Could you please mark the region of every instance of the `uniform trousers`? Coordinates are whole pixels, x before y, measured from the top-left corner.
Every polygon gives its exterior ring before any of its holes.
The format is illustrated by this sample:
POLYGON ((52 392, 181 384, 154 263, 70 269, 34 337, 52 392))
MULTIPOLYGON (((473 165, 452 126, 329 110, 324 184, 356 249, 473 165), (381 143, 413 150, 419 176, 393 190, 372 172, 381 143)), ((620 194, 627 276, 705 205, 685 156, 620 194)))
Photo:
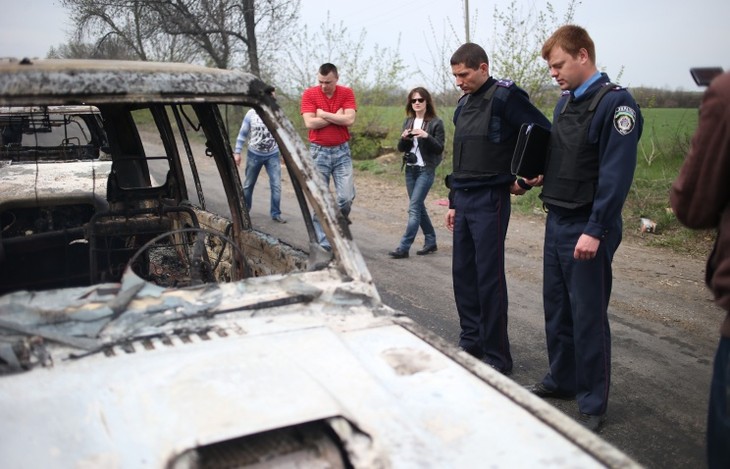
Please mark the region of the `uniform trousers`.
POLYGON ((511 210, 511 201, 507 185, 454 190, 455 217, 454 222, 452 271, 455 300, 461 328, 459 346, 502 372, 510 372, 513 366, 507 330, 508 297, 504 266, 504 246, 511 210))
POLYGON ((596 256, 590 260, 574 260, 574 253, 576 244, 588 221, 590 214, 568 214, 549 211, 547 219, 544 249, 543 293, 547 346, 550 370, 542 382, 547 388, 576 395, 580 412, 591 415, 603 415, 606 411, 610 386, 611 358, 611 338, 607 311, 612 287, 612 258, 621 241, 622 225, 620 217, 609 227, 605 236, 601 241, 596 256))

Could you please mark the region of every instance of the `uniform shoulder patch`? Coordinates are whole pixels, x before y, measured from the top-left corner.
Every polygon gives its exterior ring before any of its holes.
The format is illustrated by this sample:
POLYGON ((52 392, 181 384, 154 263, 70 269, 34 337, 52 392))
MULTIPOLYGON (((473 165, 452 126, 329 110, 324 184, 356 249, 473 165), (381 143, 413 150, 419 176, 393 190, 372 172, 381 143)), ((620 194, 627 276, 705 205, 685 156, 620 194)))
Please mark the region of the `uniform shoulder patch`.
POLYGON ((636 112, 632 107, 623 105, 616 108, 613 121, 614 127, 619 134, 623 135, 627 135, 631 133, 635 127, 636 123, 636 112))
POLYGON ((506 80, 502 79, 497 81, 497 85, 503 87, 511 87, 513 84, 514 86, 514 81, 510 80, 506 80))

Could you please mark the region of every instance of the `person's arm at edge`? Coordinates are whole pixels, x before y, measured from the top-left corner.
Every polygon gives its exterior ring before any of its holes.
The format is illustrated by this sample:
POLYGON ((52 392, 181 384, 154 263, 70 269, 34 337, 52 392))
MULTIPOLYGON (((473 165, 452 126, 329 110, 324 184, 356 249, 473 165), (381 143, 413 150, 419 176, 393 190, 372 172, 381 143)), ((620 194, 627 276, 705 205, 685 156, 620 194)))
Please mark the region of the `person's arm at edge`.
POLYGON ((235 162, 238 167, 241 162, 241 153, 250 128, 250 117, 248 113, 247 113, 244 118, 237 138, 233 156, 235 162))
POLYGON ((622 208, 630 190, 636 165, 637 158, 638 142, 644 126, 638 106, 627 91, 611 92, 603 98, 600 107, 608 118, 604 119, 599 144, 599 152, 600 156, 598 182, 595 192, 591 215, 584 230, 584 234, 600 239, 604 238, 611 222, 621 215, 622 208), (624 136, 615 129, 613 118, 616 109, 626 106, 636 110, 636 119, 633 130, 624 136))
POLYGON ((679 221, 691 228, 712 228, 718 225, 720 217, 730 200, 730 189, 726 178, 730 171, 730 97, 730 72, 714 81, 705 93, 700 109, 698 126, 692 139, 690 149, 677 178, 672 185, 670 191, 670 203, 679 221))
MULTIPOLYGON (((636 165, 638 141, 643 127, 643 121, 638 106, 627 91, 620 94, 608 95, 601 101, 594 122, 602 124, 599 136, 599 174, 590 216, 582 234, 577 241, 573 257, 578 260, 589 260, 595 257, 602 241, 609 232, 611 221, 621 216, 621 211, 631 186, 636 165), (600 116, 614 116, 615 110, 623 106, 636 110, 634 128, 627 134, 621 134, 616 130, 613 119, 605 119, 600 116)), ((591 128, 589 135, 595 131, 591 128)))

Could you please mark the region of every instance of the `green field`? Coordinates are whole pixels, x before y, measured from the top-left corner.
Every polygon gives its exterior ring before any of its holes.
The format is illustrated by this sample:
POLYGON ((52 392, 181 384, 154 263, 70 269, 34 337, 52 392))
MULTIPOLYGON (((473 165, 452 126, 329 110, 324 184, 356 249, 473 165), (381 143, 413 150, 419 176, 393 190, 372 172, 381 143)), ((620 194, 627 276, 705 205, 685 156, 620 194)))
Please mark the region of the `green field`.
MULTIPOLYGON (((623 212, 625 237, 640 237, 649 245, 666 246, 678 251, 697 253, 706 253, 714 236, 711 232, 693 232, 682 227, 671 212, 668 199, 669 189, 682 164, 697 123, 698 115, 697 109, 652 108, 642 110, 644 118, 644 129, 639 145, 634 182, 623 212), (652 234, 640 233, 641 218, 648 218, 657 223, 656 232, 652 234)), ((405 113, 404 106, 364 106, 359 109, 357 122, 353 130, 353 153, 357 170, 370 172, 400 183, 402 179, 399 158, 376 158, 383 153, 394 152, 400 134, 405 113)), ((436 109, 444 121, 446 130, 446 144, 444 163, 438 168, 436 182, 432 190, 439 198, 447 194, 446 188, 440 183, 451 168, 451 145, 454 129, 451 119, 454 107, 436 109)), ((538 216, 543 216, 542 205, 538 195, 540 190, 532 190, 524 196, 513 198, 513 212, 538 216)), ((295 112, 290 114, 296 126, 302 126, 302 135, 306 139, 300 116, 295 112)), ((552 116, 552 110, 544 110, 545 115, 552 116)))

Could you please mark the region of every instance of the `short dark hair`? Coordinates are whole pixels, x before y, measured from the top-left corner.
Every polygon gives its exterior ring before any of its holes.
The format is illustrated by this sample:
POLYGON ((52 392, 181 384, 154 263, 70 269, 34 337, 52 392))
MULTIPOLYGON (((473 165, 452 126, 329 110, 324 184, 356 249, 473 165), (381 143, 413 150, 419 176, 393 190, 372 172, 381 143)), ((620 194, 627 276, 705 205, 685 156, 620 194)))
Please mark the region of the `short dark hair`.
POLYGON ((338 77, 338 72, 337 68, 334 64, 330 63, 323 63, 319 68, 318 73, 323 76, 325 76, 331 73, 333 73, 335 77, 338 77))
POLYGON ((478 69, 481 63, 489 64, 487 53, 482 47, 475 43, 465 43, 458 48, 453 54, 450 60, 451 66, 461 64, 467 67, 474 70, 478 69))
POLYGON ((555 47, 560 47, 572 57, 576 57, 581 49, 585 49, 591 62, 595 64, 596 60, 595 46, 593 41, 587 31, 582 27, 575 25, 564 25, 555 31, 545 42, 541 50, 541 55, 543 59, 547 60, 549 55, 555 47))

